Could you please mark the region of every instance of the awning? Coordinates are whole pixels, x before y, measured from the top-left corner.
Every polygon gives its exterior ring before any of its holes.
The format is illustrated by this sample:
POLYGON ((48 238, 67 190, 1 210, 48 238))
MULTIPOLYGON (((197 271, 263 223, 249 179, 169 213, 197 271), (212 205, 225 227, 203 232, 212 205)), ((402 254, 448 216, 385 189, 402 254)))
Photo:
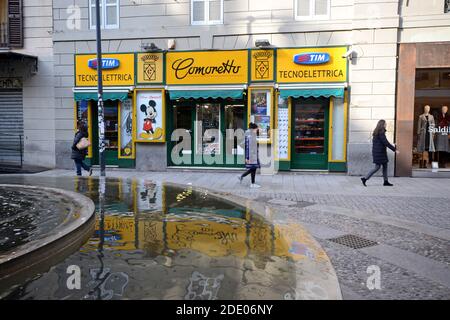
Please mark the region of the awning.
MULTIPOLYGON (((108 88, 103 90, 103 100, 118 100, 123 101, 128 99, 128 95, 130 91, 130 88, 120 88, 114 89, 108 88)), ((93 100, 98 101, 98 94, 96 89, 73 88, 74 96, 74 100, 76 101, 89 100, 93 100)))
POLYGON ((280 89, 280 96, 283 98, 294 97, 292 98, 305 97, 303 98, 313 97, 317 98, 320 97, 325 97, 327 98, 332 96, 335 97, 344 97, 344 88, 311 88, 309 89, 280 89))
POLYGON ((174 100, 182 98, 188 99, 192 98, 193 99, 197 99, 201 98, 205 99, 210 98, 222 98, 243 99, 243 89, 236 89, 234 90, 170 90, 169 92, 170 100, 174 100))

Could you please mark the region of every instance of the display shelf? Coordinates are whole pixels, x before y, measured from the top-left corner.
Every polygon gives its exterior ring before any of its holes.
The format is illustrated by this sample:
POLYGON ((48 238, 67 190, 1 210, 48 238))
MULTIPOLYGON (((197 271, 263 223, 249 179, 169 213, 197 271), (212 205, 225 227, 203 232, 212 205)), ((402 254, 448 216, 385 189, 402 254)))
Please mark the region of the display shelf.
POLYGON ((324 138, 322 137, 303 137, 299 138, 295 138, 296 141, 324 141, 324 138))
POLYGON ((321 146, 297 146, 299 145, 295 146, 295 148, 300 149, 322 149, 325 147, 321 146))

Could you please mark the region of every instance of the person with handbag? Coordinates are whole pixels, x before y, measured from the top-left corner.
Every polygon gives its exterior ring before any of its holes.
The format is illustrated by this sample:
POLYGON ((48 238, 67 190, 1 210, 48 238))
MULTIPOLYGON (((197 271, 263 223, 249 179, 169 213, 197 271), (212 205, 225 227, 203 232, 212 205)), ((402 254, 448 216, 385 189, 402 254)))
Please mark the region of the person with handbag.
POLYGON ((72 147, 71 159, 73 159, 75 163, 76 169, 76 174, 81 177, 82 173, 82 169, 88 171, 90 177, 92 174, 92 168, 83 162, 88 152, 88 148, 90 144, 88 138, 88 130, 86 125, 82 121, 78 121, 78 130, 75 135, 73 142, 72 147))

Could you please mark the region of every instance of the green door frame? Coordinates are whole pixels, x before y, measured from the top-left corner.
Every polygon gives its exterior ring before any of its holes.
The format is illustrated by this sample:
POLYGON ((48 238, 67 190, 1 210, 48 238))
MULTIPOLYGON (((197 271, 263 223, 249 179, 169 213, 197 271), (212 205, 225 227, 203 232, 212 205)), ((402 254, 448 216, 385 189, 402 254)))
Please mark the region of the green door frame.
POLYGON ((201 163, 195 163, 194 158, 196 150, 195 149, 195 130, 194 123, 196 120, 196 109, 195 105, 198 101, 192 100, 178 101, 175 105, 186 107, 190 107, 192 111, 191 118, 191 128, 192 132, 191 143, 191 148, 192 152, 191 157, 191 165, 182 164, 178 165, 173 164, 171 157, 172 148, 176 145, 176 142, 171 141, 171 136, 175 126, 174 121, 174 101, 167 96, 166 98, 168 109, 166 113, 167 132, 166 139, 168 144, 167 153, 167 157, 169 165, 174 166, 179 166, 202 167, 208 166, 215 167, 243 167, 243 164, 238 164, 238 157, 242 157, 241 161, 243 162, 243 156, 234 155, 234 164, 227 164, 225 158, 225 130, 225 105, 237 105, 242 104, 244 107, 244 131, 247 126, 247 109, 245 99, 241 102, 233 101, 206 99, 201 101, 201 103, 220 103, 220 132, 222 133, 221 146, 221 153, 223 157, 223 164, 205 164, 203 158, 202 159, 201 163))
POLYGON ((325 118, 324 125, 324 154, 297 154, 295 151, 295 141, 294 132, 296 124, 295 123, 295 110, 294 99, 292 99, 291 117, 292 121, 290 136, 291 134, 291 168, 294 169, 328 170, 328 156, 329 134, 329 120, 330 98, 319 97, 321 98, 297 98, 303 100, 306 104, 314 102, 315 103, 321 103, 324 107, 325 112, 324 117, 325 118))

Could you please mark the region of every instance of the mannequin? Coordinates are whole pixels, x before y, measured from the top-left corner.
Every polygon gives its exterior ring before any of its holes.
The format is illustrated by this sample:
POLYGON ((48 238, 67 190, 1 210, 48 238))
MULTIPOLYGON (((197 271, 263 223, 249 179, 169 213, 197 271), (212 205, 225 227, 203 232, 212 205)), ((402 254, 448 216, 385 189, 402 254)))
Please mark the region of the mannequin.
POLYGON ((450 119, 450 115, 448 112, 448 106, 442 106, 441 111, 437 118, 437 127, 440 132, 437 132, 436 143, 436 151, 438 151, 439 167, 445 169, 447 160, 448 152, 450 152, 449 145, 449 137, 450 137, 449 133, 450 119))
POLYGON ((419 116, 418 123, 418 128, 417 132, 418 136, 417 151, 422 153, 422 160, 420 160, 420 168, 427 168, 427 164, 432 158, 432 152, 435 152, 435 148, 433 138, 433 133, 430 132, 429 128, 435 126, 434 116, 430 114, 430 105, 425 105, 424 108, 424 113, 419 116))

